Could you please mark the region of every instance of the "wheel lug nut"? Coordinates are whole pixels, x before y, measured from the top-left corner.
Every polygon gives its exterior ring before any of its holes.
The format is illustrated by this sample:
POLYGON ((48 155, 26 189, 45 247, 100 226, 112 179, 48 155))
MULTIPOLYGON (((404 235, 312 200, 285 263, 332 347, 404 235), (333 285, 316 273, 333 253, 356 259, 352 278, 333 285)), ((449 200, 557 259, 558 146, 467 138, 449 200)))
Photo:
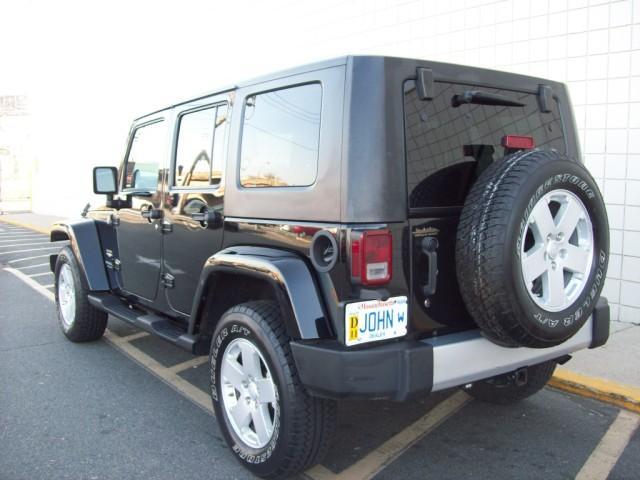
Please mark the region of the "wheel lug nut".
POLYGON ((561 231, 560 233, 558 233, 556 237, 557 241, 562 241, 564 237, 564 235, 561 231))
POLYGON ((551 265, 553 267, 551 268, 555 270, 557 266, 556 262, 552 262, 551 265))

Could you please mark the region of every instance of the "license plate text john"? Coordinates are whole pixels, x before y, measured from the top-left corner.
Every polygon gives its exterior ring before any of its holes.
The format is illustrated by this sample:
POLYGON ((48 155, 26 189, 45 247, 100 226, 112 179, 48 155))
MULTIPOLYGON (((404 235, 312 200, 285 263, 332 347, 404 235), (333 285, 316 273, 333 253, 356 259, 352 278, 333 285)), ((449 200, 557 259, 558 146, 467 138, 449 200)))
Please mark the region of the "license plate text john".
POLYGON ((347 346, 404 336, 407 332, 407 297, 393 297, 385 301, 376 300, 347 304, 345 312, 345 338, 347 346))

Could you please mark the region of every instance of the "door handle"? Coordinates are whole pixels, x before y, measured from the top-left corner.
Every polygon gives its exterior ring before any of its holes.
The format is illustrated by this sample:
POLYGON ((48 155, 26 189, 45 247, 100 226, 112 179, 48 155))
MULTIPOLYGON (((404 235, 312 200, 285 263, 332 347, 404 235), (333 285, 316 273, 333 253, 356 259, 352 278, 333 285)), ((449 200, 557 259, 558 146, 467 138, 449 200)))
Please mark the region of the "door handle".
POLYGON ((221 226, 222 220, 222 216, 220 212, 215 210, 205 210, 202 212, 192 213, 191 218, 196 221, 200 222, 202 226, 210 228, 217 228, 221 226))
POLYGON ((163 216, 163 211, 160 209, 148 208, 146 209, 142 209, 140 213, 142 217, 146 218, 149 220, 157 220, 162 218, 163 216))
POLYGON ((427 281, 423 286, 423 292, 426 297, 434 294, 436 290, 438 270, 437 261, 437 256, 438 240, 434 237, 427 236, 422 239, 421 244, 422 253, 426 255, 428 259, 428 268, 427 281))

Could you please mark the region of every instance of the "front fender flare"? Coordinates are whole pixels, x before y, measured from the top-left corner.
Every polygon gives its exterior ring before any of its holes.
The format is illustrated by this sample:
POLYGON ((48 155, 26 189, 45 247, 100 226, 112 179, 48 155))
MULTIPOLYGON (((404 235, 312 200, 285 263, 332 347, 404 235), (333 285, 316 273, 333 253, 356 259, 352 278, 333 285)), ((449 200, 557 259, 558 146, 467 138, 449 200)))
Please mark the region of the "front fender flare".
POLYGON ((105 268, 97 227, 94 219, 83 219, 74 221, 60 222, 53 225, 50 235, 50 240, 53 242, 64 240, 68 240, 86 280, 89 290, 94 291, 102 291, 111 289, 109 283, 105 268))
POLYGON ((212 278, 221 273, 252 276, 265 280, 272 286, 284 315, 285 326, 290 337, 294 339, 309 339, 328 338, 330 334, 329 321, 322 304, 317 284, 308 266, 300 256, 290 252, 272 248, 245 246, 226 248, 212 256, 206 261, 200 277, 190 318, 189 331, 193 332, 204 305, 201 301, 212 278))

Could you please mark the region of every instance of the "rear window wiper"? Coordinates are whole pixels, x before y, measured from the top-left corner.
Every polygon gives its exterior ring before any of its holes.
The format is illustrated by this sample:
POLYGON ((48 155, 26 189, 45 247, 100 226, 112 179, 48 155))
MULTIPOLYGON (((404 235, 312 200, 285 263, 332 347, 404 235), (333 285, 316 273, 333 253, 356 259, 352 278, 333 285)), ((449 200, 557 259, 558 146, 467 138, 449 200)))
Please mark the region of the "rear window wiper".
POLYGON ((477 90, 469 90, 459 95, 454 95, 451 102, 453 107, 458 107, 464 104, 495 105, 493 106, 511 106, 518 107, 525 106, 525 104, 500 94, 484 92, 477 90))

